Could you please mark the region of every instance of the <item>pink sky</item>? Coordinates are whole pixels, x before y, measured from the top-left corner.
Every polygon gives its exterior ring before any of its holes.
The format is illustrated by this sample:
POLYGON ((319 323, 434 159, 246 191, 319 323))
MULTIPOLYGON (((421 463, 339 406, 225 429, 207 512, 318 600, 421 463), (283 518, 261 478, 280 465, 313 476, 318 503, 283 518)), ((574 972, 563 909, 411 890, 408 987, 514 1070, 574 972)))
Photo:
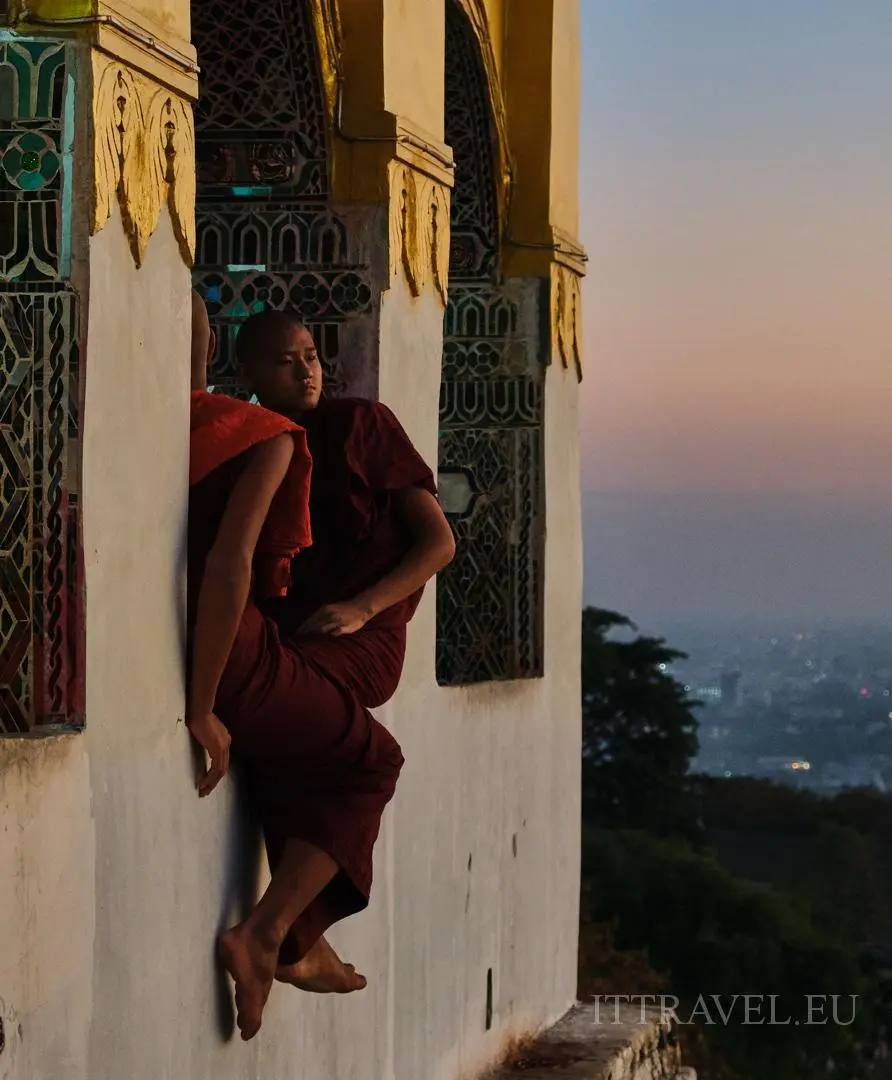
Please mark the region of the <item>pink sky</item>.
POLYGON ((702 4, 676 0, 674 21, 656 13, 659 5, 623 0, 626 14, 602 11, 609 3, 582 3, 584 56, 582 204, 583 236, 592 259, 585 289, 584 482, 587 489, 837 492, 853 488, 892 495, 892 144, 887 133, 892 94, 892 4, 843 28, 849 4, 813 23, 810 40, 783 39, 784 16, 763 15, 755 28, 745 6, 729 5, 709 23, 702 4), (871 48, 874 36, 886 39, 881 49, 871 48), (728 88, 714 81, 725 70, 728 88))
POLYGON ((673 618, 892 618, 892 137, 892 4, 885 0, 786 0, 777 4, 683 0, 582 0, 581 235, 591 258, 585 287, 585 378, 582 394, 583 489, 585 493, 586 599, 660 625, 673 618))

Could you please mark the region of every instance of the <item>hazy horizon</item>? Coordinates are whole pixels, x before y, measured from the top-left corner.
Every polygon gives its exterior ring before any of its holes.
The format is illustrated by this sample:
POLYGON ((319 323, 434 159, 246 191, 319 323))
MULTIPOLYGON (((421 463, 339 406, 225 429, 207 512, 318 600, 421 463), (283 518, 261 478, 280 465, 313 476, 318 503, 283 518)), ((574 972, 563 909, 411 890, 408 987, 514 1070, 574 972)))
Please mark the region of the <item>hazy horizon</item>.
POLYGON ((851 623, 882 624, 892 615, 892 575, 888 574, 889 538, 892 534, 892 501, 872 506, 825 495, 786 496, 775 494, 690 494, 675 492, 599 492, 584 494, 586 601, 624 613, 649 632, 682 624, 723 625, 742 623, 781 627, 795 623, 807 628, 851 623))
POLYGON ((707 621, 792 619, 881 621, 892 614, 889 550, 892 533, 892 307, 885 296, 892 272, 892 146, 884 131, 892 102, 892 4, 877 0, 850 7, 831 0, 791 0, 783 6, 644 0, 582 0, 581 236, 591 256, 585 288, 585 369, 581 416, 587 601, 622 610, 645 628, 672 618, 707 621))

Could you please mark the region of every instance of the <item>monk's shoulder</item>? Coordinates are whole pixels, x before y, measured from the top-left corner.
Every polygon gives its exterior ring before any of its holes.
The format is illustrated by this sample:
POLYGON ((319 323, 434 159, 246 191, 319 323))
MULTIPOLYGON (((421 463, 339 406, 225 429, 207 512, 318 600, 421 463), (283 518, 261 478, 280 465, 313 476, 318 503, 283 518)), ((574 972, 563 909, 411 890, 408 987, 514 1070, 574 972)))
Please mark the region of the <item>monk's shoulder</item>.
POLYGON ((380 402, 365 398, 353 397, 329 399, 319 405, 312 415, 313 423, 330 430, 337 430, 342 437, 352 432, 361 432, 382 423, 388 425, 393 422, 393 415, 389 409, 380 402))

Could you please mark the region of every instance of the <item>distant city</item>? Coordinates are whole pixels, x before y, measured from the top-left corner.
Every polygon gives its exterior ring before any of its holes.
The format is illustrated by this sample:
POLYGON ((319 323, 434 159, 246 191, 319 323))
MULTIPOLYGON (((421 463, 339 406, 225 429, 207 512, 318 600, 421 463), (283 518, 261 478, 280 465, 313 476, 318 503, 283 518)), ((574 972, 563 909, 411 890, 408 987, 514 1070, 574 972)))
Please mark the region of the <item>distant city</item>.
POLYGON ((671 672, 685 687, 691 697, 703 703, 698 707, 700 750, 692 769, 714 776, 759 776, 827 794, 858 786, 892 792, 892 627, 839 626, 818 628, 740 627, 729 629, 678 626, 673 629, 660 628, 669 645, 687 653, 690 659, 673 664, 671 672))

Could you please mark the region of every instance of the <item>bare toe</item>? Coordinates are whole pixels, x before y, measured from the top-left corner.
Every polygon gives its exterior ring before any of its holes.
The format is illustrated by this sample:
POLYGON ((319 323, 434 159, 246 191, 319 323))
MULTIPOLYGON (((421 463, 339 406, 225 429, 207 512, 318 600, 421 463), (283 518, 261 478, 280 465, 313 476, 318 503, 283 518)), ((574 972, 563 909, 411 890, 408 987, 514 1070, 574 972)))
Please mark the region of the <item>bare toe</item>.
POLYGON ((254 1037, 261 1027, 263 1010, 271 989, 275 970, 276 954, 267 949, 248 931, 241 927, 235 927, 220 934, 218 939, 217 950, 221 962, 234 981, 237 1022, 242 1039, 246 1041, 254 1037))

